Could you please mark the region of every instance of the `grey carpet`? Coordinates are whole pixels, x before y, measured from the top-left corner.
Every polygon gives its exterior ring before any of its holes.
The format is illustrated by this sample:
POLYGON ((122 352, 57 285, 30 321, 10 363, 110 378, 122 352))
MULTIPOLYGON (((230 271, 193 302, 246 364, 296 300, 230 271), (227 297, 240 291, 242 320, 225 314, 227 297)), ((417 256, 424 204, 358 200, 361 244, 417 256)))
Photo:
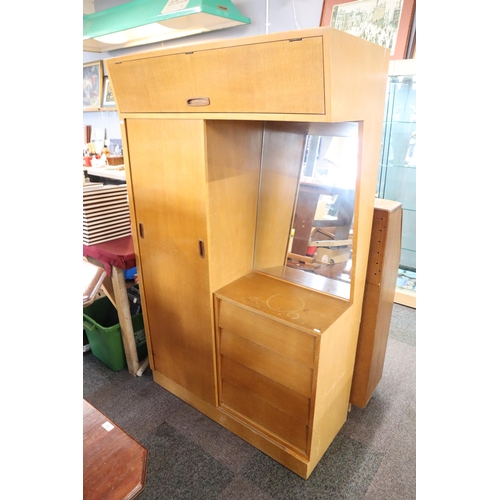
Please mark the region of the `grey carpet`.
POLYGON ((233 500, 262 500, 329 499, 410 500, 416 497, 416 310, 395 303, 392 318, 383 376, 367 407, 363 410, 353 406, 343 427, 308 480, 302 479, 153 382, 151 371, 135 379, 125 369, 114 373, 89 352, 83 354, 83 397, 146 447, 149 453, 145 488, 137 500, 233 500))

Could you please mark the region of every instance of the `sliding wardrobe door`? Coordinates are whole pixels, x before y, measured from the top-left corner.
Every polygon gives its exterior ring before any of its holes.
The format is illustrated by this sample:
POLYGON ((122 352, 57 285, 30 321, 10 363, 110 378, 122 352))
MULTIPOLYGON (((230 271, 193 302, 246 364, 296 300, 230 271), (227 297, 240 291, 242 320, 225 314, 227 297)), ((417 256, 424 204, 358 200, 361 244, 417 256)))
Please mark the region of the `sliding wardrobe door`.
POLYGON ((137 228, 137 243, 142 276, 144 304, 148 322, 154 369, 170 380, 211 404, 215 401, 210 289, 209 284, 207 237, 207 203, 205 122, 201 120, 128 119, 126 123, 131 181, 133 188, 133 206, 137 228))

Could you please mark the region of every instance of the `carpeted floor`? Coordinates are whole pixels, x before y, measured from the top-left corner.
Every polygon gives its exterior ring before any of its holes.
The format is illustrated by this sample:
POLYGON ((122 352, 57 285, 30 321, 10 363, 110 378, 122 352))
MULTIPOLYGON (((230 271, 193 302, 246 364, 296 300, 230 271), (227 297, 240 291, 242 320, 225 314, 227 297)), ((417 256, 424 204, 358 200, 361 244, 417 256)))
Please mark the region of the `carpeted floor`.
POLYGON ((147 448, 149 453, 145 488, 137 500, 209 500, 334 499, 405 500, 416 499, 416 310, 395 303, 382 380, 365 410, 353 406, 345 424, 308 480, 302 479, 153 382, 150 369, 142 377, 134 378, 125 370, 114 373, 89 352, 83 354, 83 397, 147 448))

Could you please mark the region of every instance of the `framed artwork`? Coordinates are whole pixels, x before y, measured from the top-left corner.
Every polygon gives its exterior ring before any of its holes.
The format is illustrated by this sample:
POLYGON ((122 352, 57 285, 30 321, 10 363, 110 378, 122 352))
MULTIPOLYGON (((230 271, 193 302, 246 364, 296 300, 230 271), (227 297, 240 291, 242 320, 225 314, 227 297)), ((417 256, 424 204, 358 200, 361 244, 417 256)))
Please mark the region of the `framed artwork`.
POLYGON ((103 68, 102 61, 91 62, 83 64, 83 111, 95 111, 101 109, 103 75, 103 68))
POLYGON ((404 59, 408 57, 408 44, 413 23, 416 0, 386 0, 382 3, 378 0, 324 0, 320 26, 332 27, 386 47, 391 50, 390 59, 404 59))
POLYGON ((116 104, 114 98, 110 80, 108 76, 104 76, 104 85, 103 96, 102 107, 105 108, 116 108, 116 104))

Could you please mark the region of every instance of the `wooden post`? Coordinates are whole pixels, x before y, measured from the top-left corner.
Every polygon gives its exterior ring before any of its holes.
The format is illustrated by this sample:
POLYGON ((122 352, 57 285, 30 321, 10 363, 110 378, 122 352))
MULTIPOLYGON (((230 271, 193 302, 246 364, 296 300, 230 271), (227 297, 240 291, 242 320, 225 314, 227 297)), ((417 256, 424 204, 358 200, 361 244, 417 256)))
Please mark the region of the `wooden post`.
POLYGON ((128 369, 129 372, 135 376, 137 375, 139 368, 139 363, 130 310, 123 269, 113 266, 112 269, 111 279, 113 287, 123 343, 128 369))

